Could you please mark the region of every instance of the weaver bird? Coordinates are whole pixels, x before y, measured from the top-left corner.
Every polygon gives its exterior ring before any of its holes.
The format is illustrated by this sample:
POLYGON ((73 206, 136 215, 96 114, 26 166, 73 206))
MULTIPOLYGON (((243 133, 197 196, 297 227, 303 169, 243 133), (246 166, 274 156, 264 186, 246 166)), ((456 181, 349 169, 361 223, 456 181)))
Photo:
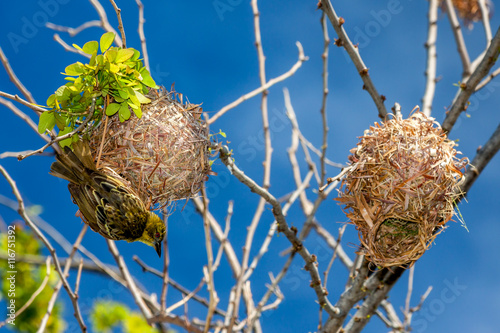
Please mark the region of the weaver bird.
POLYGON ((90 226, 92 230, 111 240, 125 240, 129 242, 139 241, 155 248, 157 253, 161 258, 161 244, 166 232, 166 228, 162 220, 155 214, 149 211, 133 189, 121 182, 119 175, 111 176, 97 169, 91 156, 88 144, 82 141, 73 143, 74 152, 68 147, 64 147, 64 152, 56 157, 57 161, 52 164, 50 174, 69 181, 68 188, 84 219, 84 222, 90 226))

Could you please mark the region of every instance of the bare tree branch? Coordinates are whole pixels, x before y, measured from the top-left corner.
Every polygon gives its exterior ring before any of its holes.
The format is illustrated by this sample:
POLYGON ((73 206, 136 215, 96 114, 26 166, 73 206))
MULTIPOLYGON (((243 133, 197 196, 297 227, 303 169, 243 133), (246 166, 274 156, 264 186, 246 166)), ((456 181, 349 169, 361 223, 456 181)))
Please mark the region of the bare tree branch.
POLYGON ((346 21, 342 18, 339 18, 336 13, 330 0, 321 0, 319 6, 327 15, 333 27, 339 38, 336 42, 336 45, 344 47, 355 66, 364 84, 363 89, 367 90, 374 102, 379 112, 379 116, 382 120, 386 118, 387 112, 384 102, 385 98, 379 94, 369 75, 369 70, 364 63, 359 53, 359 49, 353 45, 344 29, 343 25, 346 21))
POLYGON ((455 10, 453 5, 452 0, 445 0, 446 8, 451 26, 457 45, 457 50, 462 62, 463 72, 462 76, 464 80, 469 77, 472 71, 471 69, 471 65, 468 53, 463 36, 458 18, 457 18, 455 10))
POLYGON ((238 98, 238 99, 217 111, 214 115, 207 120, 207 124, 210 125, 227 112, 247 100, 265 91, 274 85, 292 76, 302 65, 302 64, 309 59, 304 54, 302 46, 299 42, 296 43, 299 53, 299 59, 289 71, 275 78, 268 80, 266 84, 238 98))
POLYGON ((283 233, 292 244, 294 248, 294 250, 302 256, 305 262, 305 268, 311 276, 311 287, 315 290, 320 306, 331 316, 336 314, 340 311, 335 307, 333 307, 326 296, 326 291, 323 290, 321 283, 321 279, 317 268, 315 264, 316 260, 315 256, 310 254, 306 247, 303 244, 297 237, 295 232, 290 229, 282 212, 282 208, 276 198, 265 189, 256 184, 253 180, 244 174, 234 163, 230 157, 228 148, 223 146, 220 150, 220 156, 221 160, 236 178, 249 187, 249 189, 262 197, 272 206, 272 211, 278 224, 278 231, 283 233))
POLYGON ((436 80, 437 50, 436 52, 437 29, 438 29, 437 25, 439 1, 437 0, 429 0, 428 21, 428 31, 427 40, 425 44, 427 51, 427 64, 425 73, 426 79, 425 93, 422 99, 422 112, 428 116, 431 115, 433 99, 435 94, 436 80))
POLYGON ((461 193, 466 194, 470 189, 485 167, 498 152, 500 149, 500 123, 494 132, 485 145, 479 149, 476 155, 470 164, 472 166, 466 170, 465 177, 465 181, 461 184, 460 189, 461 193))
POLYGON ((475 90, 480 81, 487 75, 495 63, 500 53, 500 27, 496 33, 492 41, 480 63, 468 79, 461 85, 458 93, 453 102, 451 107, 447 113, 446 117, 442 124, 442 128, 447 132, 451 131, 453 126, 461 113, 467 109, 467 104, 470 97, 475 90))
POLYGON ((22 83, 18 78, 14 72, 10 64, 1 47, 0 48, 0 60, 2 63, 10 79, 28 101, 32 104, 37 104, 31 93, 22 83))

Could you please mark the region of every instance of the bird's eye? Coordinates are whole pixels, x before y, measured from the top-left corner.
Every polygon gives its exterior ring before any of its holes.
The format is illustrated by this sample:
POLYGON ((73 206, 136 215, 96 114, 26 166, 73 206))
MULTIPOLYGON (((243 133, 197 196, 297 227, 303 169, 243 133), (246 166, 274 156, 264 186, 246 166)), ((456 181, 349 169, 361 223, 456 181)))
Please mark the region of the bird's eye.
POLYGON ((155 237, 155 238, 159 239, 157 238, 160 238, 160 233, 158 232, 156 232, 155 237))

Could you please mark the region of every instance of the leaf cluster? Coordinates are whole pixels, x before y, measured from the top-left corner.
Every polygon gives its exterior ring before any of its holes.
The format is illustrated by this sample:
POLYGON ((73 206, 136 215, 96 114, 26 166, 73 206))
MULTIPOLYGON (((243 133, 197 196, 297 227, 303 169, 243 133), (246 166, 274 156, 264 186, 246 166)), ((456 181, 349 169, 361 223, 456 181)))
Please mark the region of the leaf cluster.
POLYGON ((138 332, 151 333, 156 332, 152 327, 148 325, 143 316, 138 311, 132 311, 125 305, 121 303, 113 301, 107 301, 101 300, 95 302, 90 316, 94 332, 101 332, 105 333, 109 332, 113 332, 114 327, 121 326, 122 332, 127 333, 138 332))
MULTIPOLYGON (((141 106, 152 101, 145 96, 150 88, 157 89, 158 87, 140 58, 140 52, 132 48, 126 48, 112 47, 115 36, 111 31, 101 35, 100 42, 92 41, 85 43, 83 47, 73 44, 75 48, 91 56, 88 64, 77 62, 66 67, 64 74, 69 82, 57 89, 54 94, 50 95, 46 102, 48 110, 42 113, 39 120, 38 129, 39 133, 50 131, 57 126, 59 136, 70 133, 89 117, 89 124, 98 125, 105 112, 109 117, 117 113, 121 122, 128 120, 131 116, 131 109, 139 119, 142 115, 141 106), (95 107, 90 108, 95 100, 95 107)), ((61 141, 60 146, 70 145, 72 141, 78 139, 76 135, 72 137, 61 141)))
MULTIPOLYGON (((15 261, 15 292, 9 291, 10 285, 6 279, 10 276, 8 271, 14 271, 8 265, 8 261, 4 259, 0 265, 0 279, 3 283, 0 289, 0 298, 4 298, 8 302, 12 299, 14 299, 17 311, 30 299, 33 294, 39 287, 46 274, 46 270, 45 265, 39 267, 20 261, 15 261)), ((18 332, 36 332, 44 315, 46 314, 48 304, 53 294, 53 288, 58 281, 58 277, 52 264, 49 282, 38 296, 34 300, 31 305, 15 318, 15 325, 6 324, 18 332)), ((15 249, 16 256, 21 255, 41 255, 42 251, 40 242, 32 233, 27 230, 23 229, 21 225, 15 224, 15 249)), ((60 302, 56 302, 51 315, 47 324, 46 331, 51 333, 62 332, 65 330, 66 324, 62 317, 62 306, 60 302)), ((7 253, 8 246, 7 235, 8 234, 4 233, 0 235, 0 252, 7 253)))

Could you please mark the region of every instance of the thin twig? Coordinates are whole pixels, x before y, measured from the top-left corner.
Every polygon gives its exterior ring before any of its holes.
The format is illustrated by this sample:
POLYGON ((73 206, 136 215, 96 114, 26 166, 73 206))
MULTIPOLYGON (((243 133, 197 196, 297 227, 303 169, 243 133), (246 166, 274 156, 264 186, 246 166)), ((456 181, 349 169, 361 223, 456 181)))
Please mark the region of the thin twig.
POLYGON ((326 13, 331 23, 339 38, 336 42, 336 45, 344 47, 355 66, 364 84, 363 88, 370 94, 378 110, 379 116, 383 121, 388 113, 384 104, 385 97, 379 94, 369 75, 369 69, 364 63, 359 53, 359 49, 353 45, 343 27, 345 20, 337 15, 330 0, 322 0, 320 8, 326 13))
POLYGON ((386 312, 387 318, 390 324, 390 327, 392 327, 397 330, 402 330, 400 329, 404 326, 403 325, 401 321, 397 315, 395 310, 393 306, 389 301, 385 300, 381 301, 380 306, 386 312))
POLYGON ((459 20, 458 19, 453 5, 452 0, 445 0, 446 8, 451 26, 457 45, 457 50, 460 56, 462 62, 463 72, 462 76, 465 81, 470 75, 471 73, 471 65, 470 60, 463 36, 459 20))
MULTIPOLYGON (((235 292, 233 315, 227 331, 232 331, 235 321, 238 317, 240 299, 245 281, 245 272, 248 267, 251 247, 253 243, 255 233, 264 211, 265 201, 261 196, 250 225, 247 229, 247 234, 243 248, 242 269, 241 275, 237 277, 235 292)), ((263 176, 262 187, 266 189, 270 187, 272 152, 271 137, 269 129, 268 106, 267 90, 262 90, 260 109, 261 107, 262 124, 264 139, 264 145, 265 149, 263 165, 264 169, 263 176)), ((251 5, 253 14, 253 18, 255 39, 255 45, 257 52, 259 68, 259 74, 260 86, 264 87, 267 83, 265 65, 265 57, 262 44, 260 24, 260 15, 257 3, 257 0, 252 0, 251 5)), ((247 301, 247 309, 249 305, 247 301)))
POLYGON ((13 70, 10 64, 1 47, 0 48, 0 60, 2 63, 10 79, 28 101, 33 104, 37 104, 31 93, 22 83, 16 75, 13 70))
POLYGON ((338 254, 338 246, 340 243, 344 232, 347 225, 345 224, 340 228, 339 229, 339 233, 336 242, 337 246, 334 249, 334 253, 333 251, 332 257, 324 273, 324 287, 326 291, 327 289, 327 285, 328 275, 331 268, 338 254))
POLYGON ((25 222, 34 232, 40 239, 44 244, 49 251, 54 261, 55 266, 63 285, 67 292, 72 302, 75 312, 75 316, 76 316, 82 330, 87 329, 83 321, 78 305, 76 298, 68 282, 65 277, 66 273, 63 273, 62 269, 55 250, 51 244, 45 236, 41 232, 33 222, 26 212, 23 199, 14 181, 3 167, 4 166, 0 165, 0 173, 5 177, 11 188, 13 193, 17 200, 19 205, 18 212, 25 222))
POLYGON ((135 282, 132 277, 127 267, 113 240, 106 239, 110 252, 113 256, 120 270, 123 277, 127 282, 127 286, 140 310, 145 318, 148 322, 153 317, 151 311, 146 305, 140 294, 135 282))
POLYGON ((33 110, 38 114, 45 112, 46 110, 25 100, 21 98, 16 94, 17 95, 13 95, 0 91, 0 96, 8 98, 12 100, 14 100, 25 106, 32 109, 33 110))
POLYGON ((224 249, 224 246, 227 241, 228 243, 228 237, 230 229, 231 220, 233 213, 234 201, 230 200, 228 204, 225 226, 223 237, 220 242, 221 244, 217 253, 216 258, 214 262, 214 269, 215 271, 218 267, 220 263, 224 249))
MULTIPOLYGON (((164 313, 167 314, 171 313, 171 312, 180 307, 184 305, 199 292, 206 282, 205 279, 202 279, 196 288, 185 296, 179 301, 167 308, 164 313)), ((210 302, 208 302, 208 308, 210 308, 210 302)), ((205 332, 207 332, 207 327, 205 327, 205 332)))
POLYGON ((213 251, 211 243, 211 235, 209 223, 207 216, 208 206, 209 204, 205 189, 206 188, 202 187, 202 197, 204 205, 203 216, 203 222, 205 237, 205 246, 207 253, 207 263, 206 270, 205 279, 209 293, 209 305, 207 313, 205 327, 204 331, 208 332, 215 310, 219 301, 215 288, 214 277, 214 273, 213 266, 214 260, 213 251))
MULTIPOLYGON (((223 242, 224 238, 224 233, 220 225, 210 212, 207 211, 206 214, 209 221, 214 236, 217 240, 223 246, 225 255, 234 275, 237 276, 241 273, 241 266, 237 256, 230 242, 223 242)), ((202 215, 203 209, 203 201, 200 197, 196 197, 191 200, 195 203, 195 207, 202 215)))
MULTIPOLYGON (((36 298, 45 288, 48 282, 50 277, 51 267, 50 268, 51 261, 51 257, 46 257, 45 263, 46 265, 46 274, 39 287, 31 296, 25 304, 15 312, 16 317, 19 317, 33 302, 36 298)), ((6 325, 6 321, 2 321, 4 322, 0 322, 0 328, 6 325)), ((16 262, 18 259, 16 254, 16 256, 16 262)))
POLYGON ((165 237, 163 241, 164 255, 164 261, 163 266, 164 264, 162 275, 162 290, 160 300, 161 308, 161 312, 165 312, 166 308, 167 300, 167 296, 168 286, 170 281, 169 272, 169 259, 168 236, 168 215, 164 210, 163 218, 166 229, 165 237))
POLYGON ((305 266, 311 277, 311 287, 315 290, 320 306, 324 308, 329 315, 333 315, 337 314, 339 310, 331 305, 322 287, 321 280, 318 270, 315 264, 316 262, 315 257, 312 256, 302 242, 297 237, 295 232, 290 229, 282 212, 282 208, 276 198, 265 189, 258 185, 235 165, 229 154, 229 149, 224 145, 220 150, 220 155, 221 160, 236 178, 241 182, 250 188, 251 191, 254 192, 266 200, 272 207, 272 212, 278 224, 278 231, 283 233, 292 244, 295 251, 301 255, 305 262, 305 266))
MULTIPOLYGON (((38 133, 38 127, 32 119, 18 108, 11 102, 1 97, 0 98, 0 103, 8 108, 17 116, 27 123, 30 128, 42 138, 45 142, 50 142, 50 138, 47 135, 38 133)), ((18 154, 14 156, 16 157, 20 154, 18 154)), ((0 92, 1 96, 2 92, 0 92)))
POLYGON ((96 98, 94 97, 92 100, 92 104, 89 110, 89 114, 86 117, 86 118, 77 128, 70 132, 66 134, 54 138, 49 142, 42 147, 38 149, 24 155, 20 155, 18 156, 18 160, 22 160, 30 156, 42 153, 43 151, 55 143, 71 137, 77 133, 78 133, 84 129, 88 123, 93 117, 92 116, 94 112, 96 98))
POLYGON ((408 329, 411 322, 410 306, 412 291, 413 293, 413 283, 414 271, 415 265, 410 268, 409 272, 408 281, 408 287, 407 294, 405 302, 404 315, 404 326, 407 330, 408 329))
POLYGON ((486 166, 497 153, 500 149, 500 122, 496 129, 492 135, 484 145, 478 151, 476 155, 470 164, 472 165, 466 170, 465 176, 465 180, 460 186, 460 192, 464 195, 467 193, 481 173, 486 166))
POLYGON ((477 92, 487 85, 493 79, 500 74, 500 68, 498 68, 490 74, 478 84, 474 92, 477 92))
POLYGON ((324 11, 321 18, 321 24, 323 33, 324 45, 323 54, 322 52, 323 68, 322 74, 323 82, 323 90, 322 105, 320 111, 322 117, 323 139, 321 149, 320 165, 321 167, 321 176, 320 185, 324 184, 326 173, 325 163, 327 146, 328 140, 328 124, 326 108, 327 104, 327 100, 329 92, 328 83, 328 60, 330 39, 328 33, 327 19, 324 11))
POLYGON ((100 27, 102 26, 101 21, 97 20, 91 20, 93 21, 88 21, 75 28, 58 25, 50 22, 47 22, 45 26, 47 28, 56 31, 68 33, 70 37, 74 37, 75 36, 84 30, 94 27, 100 27))
POLYGON ((258 303, 254 311, 248 318, 248 329, 251 330, 254 325, 256 321, 261 315, 261 314, 267 306, 266 305, 271 295, 275 294, 279 298, 277 291, 279 289, 278 285, 285 276, 295 256, 295 252, 292 252, 283 266, 276 278, 272 279, 271 278, 272 284, 268 287, 266 292, 258 303))
POLYGON ((349 270, 353 267, 353 262, 352 260, 343 249, 342 245, 338 243, 334 237, 324 228, 318 223, 313 223, 312 226, 318 235, 324 239, 328 246, 337 251, 337 255, 345 267, 349 270))
POLYGON ((138 33, 140 38, 142 53, 145 68, 149 71, 150 71, 149 59, 147 48, 146 40, 144 32, 144 25, 145 21, 144 16, 144 7, 141 1, 142 0, 135 0, 137 5, 138 5, 139 19, 138 28, 138 33))
POLYGON ((445 132, 449 132, 452 128, 461 113, 467 109, 467 104, 471 94, 475 91, 477 86, 484 77, 488 74, 490 70, 496 62, 500 53, 500 26, 480 63, 468 79, 467 81, 462 83, 456 96, 442 124, 442 127, 445 132))
POLYGON ((428 19, 428 29, 427 40, 425 44, 425 47, 427 51, 427 61, 425 73, 426 79, 425 93, 422 99, 422 111, 425 115, 430 116, 432 111, 432 105, 435 94, 436 80, 436 69, 437 57, 436 44, 438 27, 437 23, 439 2, 438 0, 429 0, 428 19))
POLYGON ((77 278, 76 279, 75 286, 75 290, 74 292, 77 297, 78 297, 78 293, 80 284, 81 275, 83 267, 83 258, 80 258, 80 262, 78 266, 77 278))
POLYGON ((488 7, 486 4, 486 0, 478 0, 479 6, 481 13, 481 17, 485 31, 486 47, 488 47, 492 38, 492 34, 490 22, 490 17, 488 7))
MULTIPOLYGON (((143 270, 149 272, 158 277, 162 278, 163 274, 159 271, 154 268, 147 265, 141 259, 134 255, 133 260, 139 264, 143 270)), ((192 293, 192 292, 175 281, 171 278, 169 278, 168 284, 183 294, 187 295, 192 293)), ((209 306, 209 300, 195 294, 191 298, 207 307, 209 306)), ((226 316, 226 312, 218 308, 214 311, 219 315, 226 316)))
POLYGON ((99 0, 89 0, 89 1, 92 5, 96 11, 99 17, 101 22, 101 26, 105 31, 112 32, 115 34, 115 40, 114 38, 115 43, 118 47, 122 47, 124 45, 120 37, 116 31, 108 21, 106 12, 100 3, 99 0))
MULTIPOLYGON (((298 161, 296 154, 298 149, 298 145, 300 140, 300 130, 299 130, 292 104, 291 103, 289 93, 287 88, 283 89, 285 106, 287 110, 287 116, 292 124, 291 143, 290 147, 288 150, 288 156, 292 169, 293 177, 297 188, 301 186, 302 180, 301 173, 298 161)), ((301 207, 305 214, 308 214, 312 209, 312 203, 307 199, 307 195, 303 190, 299 196, 301 207)), ((307 154, 307 149, 304 149, 304 153, 307 154)))
MULTIPOLYGON (((41 322, 37 333, 43 333, 47 324, 58 296, 61 286, 65 286, 66 291, 71 290, 68 283, 66 279, 70 270, 73 258, 77 251, 78 247, 82 240, 87 230, 88 226, 85 224, 82 229, 73 246, 68 258, 65 263, 64 272, 60 277, 59 281, 54 288, 54 292, 48 304, 47 310, 41 322), (67 290, 65 285, 68 285, 67 290)), ((86 332, 87 328, 83 321, 83 319, 77 300, 76 294, 68 292, 74 308, 75 312, 74 314, 80 326, 81 332, 86 332)), ((57 264, 56 267, 57 270, 57 264)))
POLYGON ((55 33, 53 37, 56 42, 62 46, 65 51, 74 53, 82 56, 89 59, 91 58, 91 55, 85 53, 80 50, 75 48, 76 47, 71 46, 63 40, 59 34, 55 33))
POLYGON ((207 120, 207 124, 210 125, 227 112, 232 109, 249 99, 265 91, 274 85, 292 76, 302 65, 302 64, 309 59, 304 54, 302 46, 299 42, 296 43, 299 53, 298 60, 292 67, 289 71, 275 78, 268 80, 266 84, 240 97, 231 103, 222 108, 218 111, 211 117, 207 120))
POLYGON ((122 48, 126 48, 126 38, 123 23, 121 15, 121 10, 116 4, 114 0, 110 0, 110 2, 112 5, 115 11, 118 21, 118 28, 121 34, 122 46, 121 45, 122 48))

